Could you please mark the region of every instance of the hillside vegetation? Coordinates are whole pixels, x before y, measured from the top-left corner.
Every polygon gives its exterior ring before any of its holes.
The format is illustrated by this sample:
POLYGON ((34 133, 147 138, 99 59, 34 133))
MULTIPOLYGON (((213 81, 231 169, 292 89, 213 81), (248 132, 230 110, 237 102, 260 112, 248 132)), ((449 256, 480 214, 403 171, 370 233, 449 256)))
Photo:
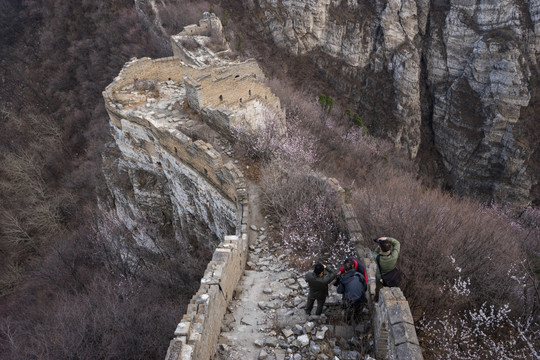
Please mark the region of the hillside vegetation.
POLYGON ((283 245, 300 250, 299 264, 325 257, 336 264, 352 252, 336 210, 336 194, 317 178, 321 175, 337 178, 360 219, 366 240, 377 236, 394 236, 403 243, 399 266, 406 276, 402 287, 414 312, 427 358, 468 358, 473 347, 480 358, 529 358, 538 351, 540 294, 538 281, 540 249, 540 215, 535 208, 515 209, 498 204, 481 204, 429 186, 429 179, 418 179, 416 167, 384 141, 371 137, 360 116, 346 109, 354 107, 318 80, 317 71, 302 59, 292 59, 269 46, 263 37, 254 38, 238 2, 163 1, 157 4, 159 20, 148 1, 115 0, 107 3, 84 0, 78 2, 5 0, 0 5, 0 222, 0 359, 118 358, 141 359, 163 358, 178 319, 169 315, 183 313, 206 265, 204 257, 181 265, 173 239, 162 239, 167 255, 158 256, 150 263, 135 267, 123 259, 114 244, 129 240, 130 234, 98 211, 96 195, 102 185, 100 177, 100 152, 109 139, 107 117, 100 94, 130 57, 160 57, 170 55, 167 36, 198 20, 202 12, 212 7, 222 18, 232 47, 242 56, 254 56, 262 60, 271 86, 287 110, 288 127, 284 139, 270 133, 238 141, 235 150, 259 171, 250 175, 264 185, 266 211, 279 226, 283 245), (319 101, 321 93, 333 98, 332 106, 319 101), (289 74, 280 71, 285 63, 289 74), (97 222, 107 225, 98 230, 97 222))
MULTIPOLYGON (((129 241, 130 235, 121 227, 98 213, 96 195, 102 185, 100 165, 102 148, 109 139, 108 116, 103 105, 102 92, 131 57, 161 57, 170 54, 168 34, 156 30, 150 4, 143 1, 114 0, 109 2, 81 1, 6 1, 0 3, 0 172, 0 358, 5 359, 138 359, 164 358, 177 319, 169 315, 183 313, 207 263, 207 259, 196 259, 184 264, 179 263, 181 249, 168 239, 163 239, 167 254, 135 267, 124 259, 115 244, 129 241)), ((174 2, 164 3, 163 13, 170 17, 166 29, 175 32, 199 19, 203 10, 209 10, 207 2, 174 2)))

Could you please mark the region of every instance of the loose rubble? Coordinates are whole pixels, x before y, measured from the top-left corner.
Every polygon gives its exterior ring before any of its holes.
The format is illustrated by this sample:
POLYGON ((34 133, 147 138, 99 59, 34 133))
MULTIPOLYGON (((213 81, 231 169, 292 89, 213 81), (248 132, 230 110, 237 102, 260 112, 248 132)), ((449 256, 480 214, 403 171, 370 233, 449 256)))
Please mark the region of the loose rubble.
POLYGON ((304 274, 291 267, 283 259, 289 254, 280 245, 273 242, 265 227, 251 225, 250 229, 257 234, 257 241, 249 247, 250 253, 245 274, 238 286, 236 295, 228 307, 228 312, 224 318, 216 359, 242 360, 247 359, 289 360, 313 359, 322 360, 346 360, 371 359, 374 349, 368 308, 364 309, 360 322, 352 324, 345 323, 340 305, 342 299, 336 292, 336 286, 330 285, 330 294, 325 304, 325 310, 321 316, 305 314, 304 307, 307 299, 308 285, 303 278, 304 274))

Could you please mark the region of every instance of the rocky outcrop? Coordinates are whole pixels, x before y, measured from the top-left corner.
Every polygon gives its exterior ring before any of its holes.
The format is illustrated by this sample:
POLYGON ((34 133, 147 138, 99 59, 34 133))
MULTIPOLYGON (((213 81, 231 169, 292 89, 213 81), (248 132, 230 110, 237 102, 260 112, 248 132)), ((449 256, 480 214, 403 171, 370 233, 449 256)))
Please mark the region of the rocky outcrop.
POLYGON ((449 184, 460 193, 475 195, 484 200, 527 202, 539 198, 534 192, 539 172, 537 146, 530 131, 534 118, 532 108, 537 101, 538 56, 540 52, 540 2, 536 0, 471 1, 463 0, 437 1, 383 0, 363 2, 353 0, 287 1, 250 0, 245 5, 254 16, 254 21, 260 30, 269 33, 276 45, 292 54, 307 57, 323 72, 338 94, 354 102, 359 113, 374 134, 391 138, 397 147, 406 150, 412 158, 416 158, 421 145, 433 144, 448 176, 449 184))
POLYGON ((537 57, 540 51, 534 41, 540 34, 535 34, 531 16, 533 7, 527 8, 517 0, 501 1, 484 1, 478 4, 464 1, 453 1, 444 13, 446 17, 438 23, 438 28, 432 27, 429 32, 431 45, 426 54, 429 66, 427 76, 433 99, 433 114, 432 121, 436 147, 441 154, 445 167, 449 172, 453 187, 460 193, 475 193, 485 199, 506 200, 525 200, 537 179, 534 169, 528 169, 528 161, 534 149, 522 142, 527 135, 520 132, 521 110, 529 106, 533 89, 529 81, 536 71, 537 57))

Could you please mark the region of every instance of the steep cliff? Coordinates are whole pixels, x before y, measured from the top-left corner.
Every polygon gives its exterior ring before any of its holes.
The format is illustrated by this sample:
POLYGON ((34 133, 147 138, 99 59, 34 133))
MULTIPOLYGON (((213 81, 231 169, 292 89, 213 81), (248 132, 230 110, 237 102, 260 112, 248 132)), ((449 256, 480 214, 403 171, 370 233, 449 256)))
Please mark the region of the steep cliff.
POLYGON ((449 184, 460 193, 475 195, 483 199, 524 202, 540 199, 535 187, 539 175, 538 160, 537 130, 531 125, 535 122, 534 107, 537 102, 538 55, 540 51, 540 2, 536 0, 470 1, 463 0, 437 1, 381 0, 366 2, 352 0, 296 1, 280 1, 252 0, 245 3, 259 31, 269 33, 276 45, 291 54, 307 56, 319 68, 336 91, 356 104, 358 112, 375 134, 391 138, 397 147, 406 150, 413 159, 421 148, 433 145, 444 167, 449 184))
POLYGON ((147 58, 133 59, 125 65, 120 73, 103 93, 114 140, 104 154, 103 174, 107 183, 100 196, 101 207, 126 227, 139 246, 157 251, 155 239, 164 236, 186 246, 187 251, 212 250, 226 235, 238 233, 242 214, 242 202, 245 192, 242 174, 228 157, 215 150, 211 144, 200 139, 207 138, 222 149, 231 147, 228 140, 235 131, 251 132, 267 125, 264 115, 268 110, 276 114, 275 119, 283 124, 285 116, 279 100, 265 84, 264 74, 255 60, 240 61, 229 54, 230 50, 221 32, 221 23, 215 15, 206 12, 198 25, 191 25, 171 40, 176 56, 154 60, 147 58))

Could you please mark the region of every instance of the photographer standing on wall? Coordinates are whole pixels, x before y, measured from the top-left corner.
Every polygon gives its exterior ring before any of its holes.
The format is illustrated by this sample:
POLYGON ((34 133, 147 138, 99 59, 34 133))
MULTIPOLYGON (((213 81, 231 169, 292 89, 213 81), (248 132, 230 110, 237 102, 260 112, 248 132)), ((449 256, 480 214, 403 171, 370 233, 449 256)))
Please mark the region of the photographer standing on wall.
POLYGON ((309 292, 306 306, 304 310, 307 315, 310 315, 315 301, 317 299, 317 304, 316 315, 321 315, 325 301, 328 295, 328 284, 336 278, 337 274, 333 269, 326 270, 327 267, 320 262, 315 265, 313 272, 310 272, 305 275, 305 279, 309 286, 309 292))
POLYGON ((401 272, 396 267, 397 262, 400 250, 400 242, 394 238, 388 237, 379 237, 374 239, 378 246, 375 250, 373 257, 377 264, 376 278, 377 280, 376 296, 378 297, 379 290, 382 286, 393 287, 399 286, 401 279, 401 272))

